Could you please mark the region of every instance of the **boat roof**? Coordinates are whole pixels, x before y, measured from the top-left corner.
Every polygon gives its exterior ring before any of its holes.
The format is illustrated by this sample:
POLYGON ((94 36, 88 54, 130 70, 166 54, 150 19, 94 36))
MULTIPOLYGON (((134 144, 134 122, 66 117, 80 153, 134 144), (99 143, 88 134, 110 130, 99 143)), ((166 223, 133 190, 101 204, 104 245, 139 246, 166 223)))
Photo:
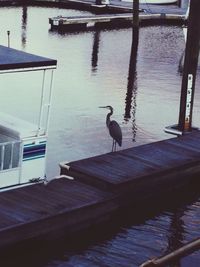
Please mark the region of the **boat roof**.
POLYGON ((40 69, 55 68, 57 64, 57 60, 52 59, 32 54, 22 51, 0 45, 0 71, 16 71, 20 69, 26 70, 31 69, 40 69))

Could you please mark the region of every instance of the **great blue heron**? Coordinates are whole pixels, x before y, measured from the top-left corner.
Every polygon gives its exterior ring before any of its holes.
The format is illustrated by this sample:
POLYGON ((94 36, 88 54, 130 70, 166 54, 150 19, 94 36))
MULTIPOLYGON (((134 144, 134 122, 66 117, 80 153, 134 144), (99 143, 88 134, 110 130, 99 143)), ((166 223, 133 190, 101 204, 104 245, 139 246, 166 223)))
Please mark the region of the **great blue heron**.
POLYGON ((122 133, 121 129, 119 125, 115 120, 111 120, 110 117, 111 117, 113 113, 113 109, 112 106, 102 106, 99 108, 105 108, 110 110, 106 117, 106 125, 109 131, 109 133, 113 140, 112 148, 112 152, 115 151, 116 151, 116 143, 117 145, 117 142, 120 147, 122 144, 122 133))

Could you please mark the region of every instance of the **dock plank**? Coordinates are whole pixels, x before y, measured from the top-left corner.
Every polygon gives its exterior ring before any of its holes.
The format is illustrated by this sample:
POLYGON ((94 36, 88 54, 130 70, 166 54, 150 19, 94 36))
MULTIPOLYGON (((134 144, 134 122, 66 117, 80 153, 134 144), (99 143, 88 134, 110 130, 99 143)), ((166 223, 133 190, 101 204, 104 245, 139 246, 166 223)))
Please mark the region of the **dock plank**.
POLYGON ((20 221, 20 217, 19 219, 13 218, 12 215, 11 217, 9 213, 5 213, 2 209, 0 212, 0 229, 4 229, 13 225, 16 225, 16 223, 20 223, 21 219, 20 221))
POLYGON ((31 186, 21 188, 17 190, 13 190, 1 193, 0 196, 0 203, 6 201, 7 203, 6 207, 14 210, 18 207, 22 211, 26 209, 32 210, 36 206, 37 210, 42 211, 50 215, 56 212, 60 212, 64 209, 68 209, 76 207, 81 207, 88 203, 88 201, 92 199, 93 204, 101 199, 106 196, 106 194, 92 187, 84 185, 78 182, 74 183, 70 183, 70 181, 66 179, 60 180, 61 179, 50 182, 46 187, 44 184, 39 184, 31 186), (15 200, 18 200, 21 199, 18 204, 15 200), (81 199, 79 200, 77 199, 78 195, 81 199), (62 192, 60 189, 62 186, 62 192), (23 198, 20 197, 23 195, 23 198))
POLYGON ((136 178, 142 175, 151 171, 155 171, 156 169, 152 164, 148 164, 141 161, 137 159, 128 159, 122 155, 118 154, 112 154, 106 154, 106 155, 88 159, 83 160, 76 162, 71 163, 70 166, 71 170, 75 170, 86 174, 92 176, 98 177, 103 180, 111 182, 115 184, 119 183, 122 181, 132 178, 136 178))
POLYGON ((166 141, 162 141, 156 143, 150 144, 143 146, 137 147, 134 149, 129 149, 122 151, 123 155, 126 155, 131 157, 140 159, 160 166, 160 168, 166 169, 175 166, 177 166, 177 164, 182 164, 186 163, 191 160, 195 157, 194 153, 190 152, 186 148, 183 154, 181 150, 182 149, 175 148, 173 144, 169 143, 164 142, 166 141))
POLYGON ((200 153, 200 142, 198 142, 199 135, 197 134, 199 133, 195 133, 191 135, 184 136, 184 140, 183 137, 179 137, 176 141, 176 139, 171 139, 167 140, 167 143, 182 147, 186 149, 189 149, 197 153, 200 153))

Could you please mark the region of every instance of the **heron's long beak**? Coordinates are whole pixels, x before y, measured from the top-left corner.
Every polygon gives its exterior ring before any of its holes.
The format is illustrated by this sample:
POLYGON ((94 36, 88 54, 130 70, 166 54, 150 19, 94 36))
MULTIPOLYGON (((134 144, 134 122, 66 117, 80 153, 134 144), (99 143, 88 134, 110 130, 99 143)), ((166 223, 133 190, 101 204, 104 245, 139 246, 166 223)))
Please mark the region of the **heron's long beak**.
POLYGON ((99 106, 99 108, 107 108, 107 106, 99 106))

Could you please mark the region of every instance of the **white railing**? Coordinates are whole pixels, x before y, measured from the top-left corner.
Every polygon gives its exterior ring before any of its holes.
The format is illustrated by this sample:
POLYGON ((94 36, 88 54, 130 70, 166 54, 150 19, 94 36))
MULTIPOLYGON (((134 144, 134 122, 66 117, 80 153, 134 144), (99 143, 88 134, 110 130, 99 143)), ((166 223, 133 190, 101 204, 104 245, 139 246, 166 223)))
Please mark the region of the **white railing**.
POLYGON ((7 170, 15 168, 20 167, 21 163, 22 155, 22 145, 21 141, 18 141, 14 140, 16 141, 12 141, 1 143, 0 144, 0 171, 7 170))

